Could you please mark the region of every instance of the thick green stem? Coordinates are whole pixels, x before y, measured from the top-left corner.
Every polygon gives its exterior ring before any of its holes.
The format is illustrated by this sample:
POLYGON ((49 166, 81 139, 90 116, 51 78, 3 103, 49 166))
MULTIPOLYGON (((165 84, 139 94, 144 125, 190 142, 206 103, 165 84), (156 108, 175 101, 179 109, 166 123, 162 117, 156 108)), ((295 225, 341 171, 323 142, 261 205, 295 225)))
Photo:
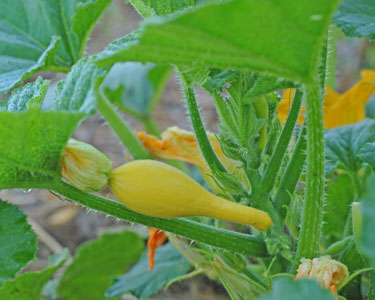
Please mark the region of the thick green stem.
POLYGON ((204 126, 199 112, 199 108, 196 101, 194 91, 192 87, 188 83, 184 77, 182 73, 181 74, 183 88, 192 125, 200 148, 203 156, 213 174, 217 174, 217 171, 226 172, 226 170, 216 155, 210 143, 204 126))
POLYGON ((115 109, 113 105, 104 97, 106 96, 98 94, 98 102, 97 107, 108 123, 112 128, 133 157, 135 159, 150 159, 150 155, 144 148, 138 139, 131 130, 120 115, 115 109))
POLYGON ((273 153, 270 161, 262 177, 261 186, 261 190, 262 194, 268 194, 272 189, 276 181, 277 176, 289 143, 291 137, 297 120, 302 102, 302 98, 303 92, 299 89, 297 89, 293 100, 291 109, 289 113, 288 117, 279 139, 276 147, 273 153))
POLYGON ((200 223, 187 219, 169 219, 149 217, 132 211, 127 208, 123 205, 119 203, 103 197, 83 192, 63 182, 59 181, 44 187, 55 192, 60 195, 83 205, 90 209, 96 210, 110 215, 120 219, 145 225, 155 227, 159 229, 183 236, 187 238, 213 246, 240 253, 251 256, 263 257, 267 256, 266 249, 264 243, 252 236, 218 228, 200 223))
POLYGON ((310 81, 306 84, 305 89, 307 112, 307 170, 306 187, 302 222, 296 256, 297 262, 302 258, 313 258, 317 255, 319 248, 321 230, 323 214, 324 192, 324 184, 325 180, 324 167, 324 143, 322 109, 322 99, 321 86, 317 76, 311 76, 310 81))
POLYGON ((289 205, 291 199, 291 195, 294 191, 296 187, 304 166, 306 158, 306 149, 307 145, 306 134, 306 120, 304 124, 300 133, 294 150, 285 170, 281 180, 276 194, 274 198, 275 208, 279 212, 281 219, 284 219, 288 211, 283 207, 289 205))

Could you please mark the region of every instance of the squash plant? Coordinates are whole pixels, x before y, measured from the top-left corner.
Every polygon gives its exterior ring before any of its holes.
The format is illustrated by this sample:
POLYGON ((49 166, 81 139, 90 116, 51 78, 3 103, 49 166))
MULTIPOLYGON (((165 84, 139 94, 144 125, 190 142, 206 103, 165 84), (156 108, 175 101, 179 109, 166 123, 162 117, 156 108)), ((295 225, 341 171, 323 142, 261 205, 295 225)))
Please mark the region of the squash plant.
POLYGON ((334 69, 335 25, 349 37, 375 38, 375 5, 372 0, 263 0, 129 0, 131 4, 145 20, 138 29, 108 45, 105 51, 83 58, 87 37, 111 0, 72 0, 54 1, 0 0, 0 92, 8 94, 0 104, 0 189, 45 189, 84 206, 120 219, 152 227, 167 234, 170 242, 156 249, 154 270, 147 271, 147 256, 140 257, 144 247, 142 239, 132 232, 108 234, 81 247, 59 280, 50 280, 66 259, 66 252, 52 258, 52 266, 39 272, 18 274, 36 255, 36 237, 22 212, 4 199, 0 201, 0 299, 101 299, 119 297, 128 291, 143 300, 167 284, 203 273, 224 285, 231 299, 375 299, 375 241, 373 232, 375 211, 375 121, 369 117, 365 119, 365 105, 375 90, 375 71, 363 71, 359 82, 344 94, 335 93, 326 74, 334 69), (73 147, 71 136, 80 123, 99 111, 135 161, 112 172, 109 158, 89 145, 73 147), (162 133, 151 116, 172 69, 178 73, 193 132, 172 128, 162 133), (219 116, 219 133, 215 135, 206 131, 195 96, 197 85, 210 92, 219 116), (44 101, 50 82, 34 75, 40 71, 64 72, 67 76, 58 83, 53 102, 44 101), (121 109, 144 123, 147 132, 135 134, 117 111, 121 109), (206 182, 207 192, 191 179, 185 162, 197 166, 206 182), (121 203, 95 194, 108 183, 121 203), (153 158, 167 162, 150 162, 153 158))

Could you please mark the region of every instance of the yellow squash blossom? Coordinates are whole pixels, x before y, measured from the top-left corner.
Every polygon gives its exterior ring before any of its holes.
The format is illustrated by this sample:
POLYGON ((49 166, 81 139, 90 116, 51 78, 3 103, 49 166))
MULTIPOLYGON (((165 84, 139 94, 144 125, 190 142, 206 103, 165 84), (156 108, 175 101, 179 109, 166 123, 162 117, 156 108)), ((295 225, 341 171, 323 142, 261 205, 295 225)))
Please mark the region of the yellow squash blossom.
MULTIPOLYGON (((324 127, 327 129, 354 123, 358 122, 365 118, 366 114, 365 109, 365 103, 368 101, 370 96, 375 93, 375 70, 363 70, 361 73, 361 80, 358 82, 351 88, 343 94, 338 93, 328 86, 325 91, 325 95, 323 105, 323 113, 324 127)), ((288 89, 283 92, 283 98, 278 107, 278 115, 282 123, 285 123, 294 95, 294 90, 288 89)), ((301 114, 298 119, 298 123, 302 124, 304 118, 303 115, 305 112, 305 107, 301 107, 301 114)))
POLYGON ((337 294, 337 288, 341 287, 348 277, 348 271, 347 267, 343 264, 333 259, 329 256, 323 256, 319 258, 309 259, 301 259, 301 263, 297 271, 296 279, 307 278, 316 280, 319 284, 325 288, 330 290, 333 294, 337 294))
MULTIPOLYGON (((211 172, 202 155, 195 136, 192 132, 181 129, 177 127, 171 127, 162 133, 162 137, 161 139, 143 132, 137 133, 137 137, 142 143, 146 150, 153 156, 157 158, 169 160, 177 160, 187 162, 193 164, 198 167, 206 181, 212 189, 213 191, 218 192, 222 191, 217 186, 213 179, 209 176, 211 172)), ((248 184, 242 169, 240 162, 231 159, 225 156, 221 149, 220 143, 214 134, 210 133, 207 133, 210 142, 213 149, 221 162, 230 173, 235 173, 237 177, 241 178, 242 182, 248 187, 248 184)))
POLYGON ((151 160, 137 160, 125 164, 118 168, 112 171, 111 177, 109 185, 118 200, 126 206, 136 212, 150 216, 164 218, 174 218, 194 216, 205 216, 249 225, 259 230, 265 231, 273 223, 266 212, 242 205, 219 197, 209 192, 183 172, 165 163, 151 160))
POLYGON ((71 183, 72 185, 80 190, 87 192, 100 191, 107 185, 112 168, 112 163, 108 156, 102 153, 94 147, 89 144, 72 139, 69 139, 63 156, 61 173, 62 177, 71 183))

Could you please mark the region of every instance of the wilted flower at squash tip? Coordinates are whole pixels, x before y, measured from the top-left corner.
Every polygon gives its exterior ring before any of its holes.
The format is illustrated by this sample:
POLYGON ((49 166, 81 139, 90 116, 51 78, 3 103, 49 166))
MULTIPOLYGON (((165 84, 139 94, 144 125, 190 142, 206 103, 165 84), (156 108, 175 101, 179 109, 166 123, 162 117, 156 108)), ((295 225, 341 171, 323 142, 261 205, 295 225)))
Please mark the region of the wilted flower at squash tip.
POLYGON ((333 259, 329 256, 322 256, 322 257, 311 259, 301 259, 301 263, 297 271, 296 279, 308 278, 316 280, 323 287, 330 290, 333 294, 337 294, 337 288, 340 288, 343 283, 345 282, 348 277, 348 271, 347 267, 343 264, 333 259))
MULTIPOLYGON (((189 131, 184 130, 177 127, 171 127, 162 133, 161 139, 143 132, 140 132, 136 134, 138 138, 149 153, 153 156, 160 159, 184 161, 192 164, 198 167, 206 181, 214 192, 221 192, 214 180, 210 177, 211 172, 202 155, 194 133, 189 131)), ((231 159, 225 156, 221 149, 220 143, 214 134, 208 132, 207 134, 212 147, 221 162, 230 173, 235 173, 247 187, 248 185, 240 162, 231 159)))
MULTIPOLYGON (((364 119, 366 115, 365 108, 365 104, 369 99, 370 95, 375 93, 375 70, 363 70, 361 73, 361 80, 358 82, 351 88, 343 94, 338 93, 330 87, 325 88, 325 93, 323 105, 323 113, 324 127, 327 129, 354 123, 358 122, 364 119)), ((291 89, 286 89, 283 93, 283 98, 278 107, 278 115, 282 123, 286 121, 294 94, 295 90, 291 89)), ((298 119, 298 123, 302 124, 304 118, 305 108, 303 105, 301 109, 301 114, 298 119)))
POLYGON ((150 271, 154 268, 155 262, 154 260, 155 250, 164 243, 167 239, 167 237, 164 232, 155 228, 151 227, 149 227, 149 238, 147 242, 148 252, 147 257, 148 255, 149 265, 149 269, 150 271))
POLYGON ((82 191, 88 192, 99 191, 103 189, 107 185, 112 169, 112 165, 108 156, 102 153, 94 147, 86 143, 78 141, 74 139, 70 139, 66 147, 62 162, 62 177, 75 187, 82 191))

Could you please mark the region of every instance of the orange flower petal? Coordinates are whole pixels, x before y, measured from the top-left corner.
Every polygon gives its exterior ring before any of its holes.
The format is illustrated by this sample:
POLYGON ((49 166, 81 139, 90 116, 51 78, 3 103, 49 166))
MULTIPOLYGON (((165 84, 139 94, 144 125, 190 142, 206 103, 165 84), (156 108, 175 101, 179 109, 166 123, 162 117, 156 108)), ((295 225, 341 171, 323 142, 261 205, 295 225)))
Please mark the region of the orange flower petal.
POLYGON ((151 227, 149 227, 149 238, 147 244, 148 250, 148 254, 147 254, 149 262, 149 270, 151 271, 154 267, 155 264, 154 257, 156 249, 164 243, 167 239, 167 237, 164 232, 155 228, 151 227))

